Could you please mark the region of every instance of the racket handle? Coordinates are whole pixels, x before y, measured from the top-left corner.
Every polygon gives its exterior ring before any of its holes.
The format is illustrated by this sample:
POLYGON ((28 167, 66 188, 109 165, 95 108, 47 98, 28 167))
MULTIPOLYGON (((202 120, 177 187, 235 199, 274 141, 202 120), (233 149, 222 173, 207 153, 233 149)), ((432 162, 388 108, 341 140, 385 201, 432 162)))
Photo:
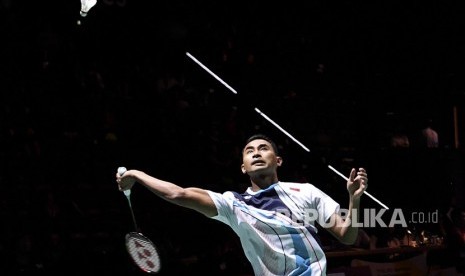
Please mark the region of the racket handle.
MULTIPOLYGON (((117 169, 119 175, 121 176, 128 170, 124 167, 119 167, 118 170, 117 169)), ((129 197, 131 193, 131 190, 129 189, 124 191, 123 192, 126 197, 129 197)))
MULTIPOLYGON (((132 218, 134 226, 136 231, 139 231, 135 217, 132 207, 131 200, 130 201, 131 190, 130 189, 123 191, 123 192, 126 197, 128 201, 129 206, 132 218)), ((124 167, 119 167, 118 170, 117 169, 119 175, 121 176, 128 170, 124 167)))

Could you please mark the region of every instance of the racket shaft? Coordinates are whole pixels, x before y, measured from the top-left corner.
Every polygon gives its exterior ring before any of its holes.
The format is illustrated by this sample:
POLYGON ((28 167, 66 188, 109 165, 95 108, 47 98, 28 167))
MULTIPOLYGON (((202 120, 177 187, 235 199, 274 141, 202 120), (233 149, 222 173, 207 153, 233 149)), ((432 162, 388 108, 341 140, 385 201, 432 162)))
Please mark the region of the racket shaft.
POLYGON ((132 206, 130 197, 128 195, 127 197, 128 203, 132 218, 135 230, 138 231, 139 231, 139 230, 135 217, 132 206))

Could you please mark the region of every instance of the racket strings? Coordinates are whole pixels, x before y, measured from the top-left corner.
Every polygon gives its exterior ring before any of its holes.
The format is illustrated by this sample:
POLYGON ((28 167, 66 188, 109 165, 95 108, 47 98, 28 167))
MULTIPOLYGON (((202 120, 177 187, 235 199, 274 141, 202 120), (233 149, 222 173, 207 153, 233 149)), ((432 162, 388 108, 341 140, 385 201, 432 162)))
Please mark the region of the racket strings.
POLYGON ((143 270, 147 272, 158 272, 160 269, 160 258, 156 248, 151 241, 137 233, 132 233, 128 235, 126 242, 127 249, 132 258, 137 265, 143 270))

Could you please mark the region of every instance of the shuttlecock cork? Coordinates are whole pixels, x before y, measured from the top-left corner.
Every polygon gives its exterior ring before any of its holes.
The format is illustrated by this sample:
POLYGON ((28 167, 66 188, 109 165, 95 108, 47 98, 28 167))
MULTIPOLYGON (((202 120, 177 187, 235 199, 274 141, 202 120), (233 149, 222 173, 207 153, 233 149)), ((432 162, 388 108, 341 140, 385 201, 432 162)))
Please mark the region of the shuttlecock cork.
POLYGON ((81 0, 81 8, 80 15, 83 17, 87 16, 88 11, 97 3, 97 0, 81 0))

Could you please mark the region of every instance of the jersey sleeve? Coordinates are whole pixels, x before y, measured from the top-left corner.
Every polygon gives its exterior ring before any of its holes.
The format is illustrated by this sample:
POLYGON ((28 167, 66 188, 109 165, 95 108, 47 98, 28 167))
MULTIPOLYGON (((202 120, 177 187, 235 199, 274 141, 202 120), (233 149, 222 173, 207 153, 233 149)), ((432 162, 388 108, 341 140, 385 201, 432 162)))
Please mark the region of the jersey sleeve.
POLYGON ((223 193, 223 194, 211 191, 207 191, 209 195, 212 199, 217 209, 217 215, 210 218, 223 222, 228 225, 232 226, 235 220, 234 209, 234 203, 235 199, 233 194, 231 192, 227 192, 223 193))
POLYGON ((315 208, 318 213, 318 222, 321 226, 328 222, 330 218, 334 213, 338 213, 340 209, 340 205, 337 202, 324 192, 310 183, 308 187, 309 191, 305 194, 310 198, 306 201, 310 203, 314 206, 307 206, 310 208, 315 208))

